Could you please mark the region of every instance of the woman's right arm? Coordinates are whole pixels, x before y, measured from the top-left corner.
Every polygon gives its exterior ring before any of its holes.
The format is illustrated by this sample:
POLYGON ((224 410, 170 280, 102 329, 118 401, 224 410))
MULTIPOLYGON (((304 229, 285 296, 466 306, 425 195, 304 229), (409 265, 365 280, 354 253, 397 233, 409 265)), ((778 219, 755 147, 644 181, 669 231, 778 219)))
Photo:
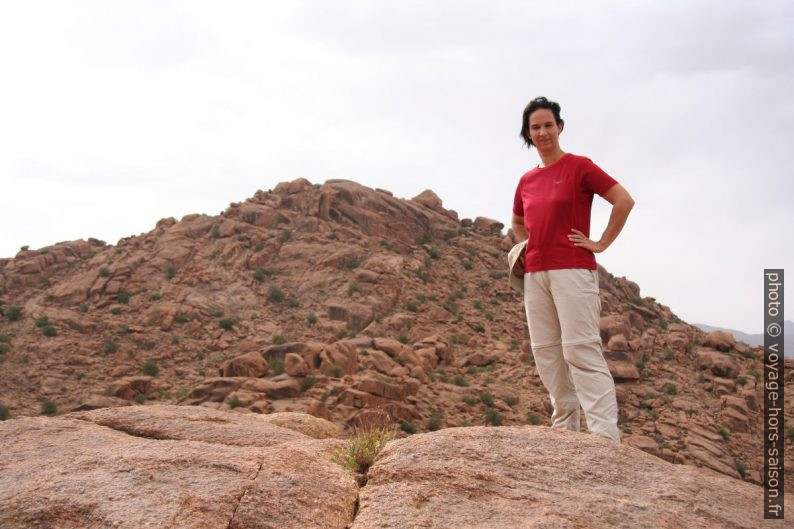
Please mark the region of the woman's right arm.
POLYGON ((529 235, 527 230, 524 224, 524 216, 519 216, 514 213, 512 215, 512 229, 517 238, 517 242, 521 242, 528 239, 529 235))

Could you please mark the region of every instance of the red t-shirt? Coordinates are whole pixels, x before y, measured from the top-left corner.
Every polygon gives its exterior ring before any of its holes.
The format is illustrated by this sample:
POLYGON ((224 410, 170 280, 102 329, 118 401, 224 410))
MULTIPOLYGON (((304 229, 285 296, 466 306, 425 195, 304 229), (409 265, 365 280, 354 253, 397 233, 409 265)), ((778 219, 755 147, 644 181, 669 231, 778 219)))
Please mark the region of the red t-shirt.
POLYGON ((524 224, 529 233, 525 256, 525 272, 571 268, 597 269, 595 257, 591 251, 576 246, 568 238, 574 227, 589 238, 591 208, 594 193, 603 195, 617 182, 588 158, 567 153, 560 160, 544 168, 536 167, 522 176, 516 190, 513 209, 514 214, 524 217, 524 224))

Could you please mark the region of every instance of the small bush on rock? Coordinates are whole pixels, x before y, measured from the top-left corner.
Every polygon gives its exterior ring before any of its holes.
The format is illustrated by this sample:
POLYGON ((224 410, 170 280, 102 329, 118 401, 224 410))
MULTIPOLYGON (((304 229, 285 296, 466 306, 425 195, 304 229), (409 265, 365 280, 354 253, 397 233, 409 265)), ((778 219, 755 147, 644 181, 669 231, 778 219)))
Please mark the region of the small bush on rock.
POLYGON ((142 364, 141 368, 143 372, 147 375, 154 377, 159 374, 159 368, 156 363, 153 359, 146 359, 142 364))
POLYGON ((41 405, 41 415, 53 416, 57 414, 57 407, 50 399, 45 399, 41 405))
POLYGON ((14 305, 8 308, 6 312, 6 316, 9 321, 16 321, 20 319, 22 311, 20 307, 14 305))

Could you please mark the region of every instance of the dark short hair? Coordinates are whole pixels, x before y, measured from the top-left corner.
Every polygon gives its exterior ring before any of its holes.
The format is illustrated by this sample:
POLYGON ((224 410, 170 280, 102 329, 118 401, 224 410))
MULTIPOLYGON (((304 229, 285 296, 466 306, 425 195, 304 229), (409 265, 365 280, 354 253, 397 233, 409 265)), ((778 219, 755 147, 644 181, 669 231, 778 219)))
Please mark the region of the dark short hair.
POLYGON ((533 145, 529 135, 529 118, 532 113, 539 109, 547 109, 552 111, 556 124, 563 124, 565 120, 562 120, 560 114, 561 108, 558 102, 550 101, 545 97, 540 96, 535 98, 528 103, 523 112, 522 119, 522 125, 520 135, 529 149, 530 149, 533 145))

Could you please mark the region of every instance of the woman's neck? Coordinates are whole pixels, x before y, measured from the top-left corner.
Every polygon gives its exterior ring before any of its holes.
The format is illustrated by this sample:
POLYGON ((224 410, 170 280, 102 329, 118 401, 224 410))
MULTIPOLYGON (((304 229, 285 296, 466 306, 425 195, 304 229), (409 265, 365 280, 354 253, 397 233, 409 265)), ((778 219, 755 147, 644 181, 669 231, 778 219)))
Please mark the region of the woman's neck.
POLYGON ((539 152, 541 160, 541 164, 538 166, 542 168, 546 167, 560 160, 566 153, 559 148, 552 152, 539 152))

